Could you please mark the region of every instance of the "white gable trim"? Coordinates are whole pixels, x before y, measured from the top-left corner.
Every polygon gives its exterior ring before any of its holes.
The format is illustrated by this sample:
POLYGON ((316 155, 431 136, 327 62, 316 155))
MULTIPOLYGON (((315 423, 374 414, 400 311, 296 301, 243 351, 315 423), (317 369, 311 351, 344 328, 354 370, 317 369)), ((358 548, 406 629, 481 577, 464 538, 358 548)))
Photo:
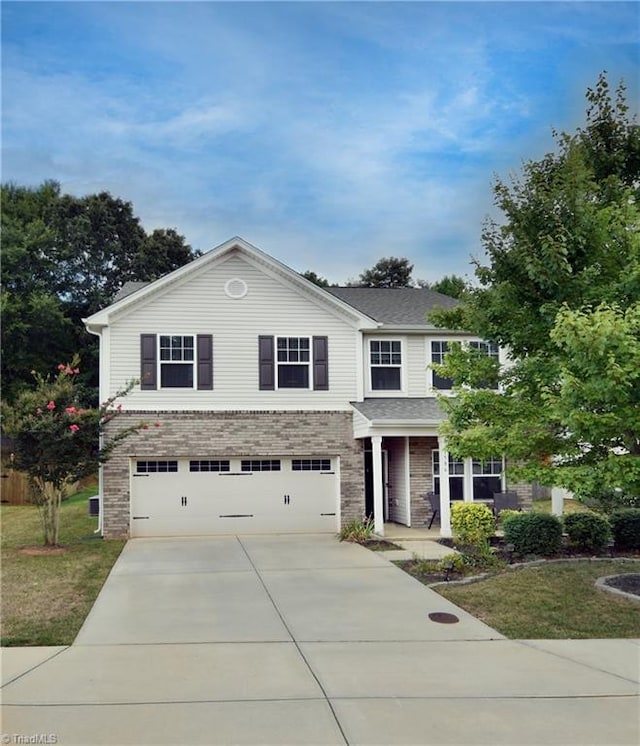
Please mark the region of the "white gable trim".
POLYGON ((116 314, 121 315, 177 285, 187 281, 189 277, 211 265, 223 262, 235 253, 239 253, 244 259, 275 279, 309 296, 313 300, 337 312, 343 317, 348 316, 358 329, 378 329, 379 323, 319 287, 285 265, 241 238, 234 237, 180 268, 139 289, 83 320, 89 331, 96 333, 109 324, 112 317, 116 314))

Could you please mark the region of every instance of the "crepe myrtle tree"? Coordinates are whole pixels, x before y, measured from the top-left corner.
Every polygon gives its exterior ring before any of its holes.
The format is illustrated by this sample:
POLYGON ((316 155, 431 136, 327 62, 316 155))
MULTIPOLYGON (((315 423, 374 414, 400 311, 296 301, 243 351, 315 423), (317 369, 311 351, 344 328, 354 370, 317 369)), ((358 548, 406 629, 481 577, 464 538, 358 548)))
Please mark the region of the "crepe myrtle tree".
POLYGON ((58 364, 56 376, 47 376, 34 372, 36 389, 23 391, 13 404, 3 406, 3 429, 13 442, 15 467, 27 475, 32 497, 40 512, 45 546, 57 546, 59 538, 59 516, 62 500, 69 495, 78 480, 95 472, 99 466, 107 461, 116 445, 135 432, 149 428, 149 424, 142 421, 120 430, 114 436, 107 436, 105 430, 106 424, 120 414, 122 406, 117 400, 127 395, 137 382, 133 379, 127 386, 96 408, 83 408, 80 402, 81 387, 76 383, 79 371, 77 355, 70 364, 58 364))

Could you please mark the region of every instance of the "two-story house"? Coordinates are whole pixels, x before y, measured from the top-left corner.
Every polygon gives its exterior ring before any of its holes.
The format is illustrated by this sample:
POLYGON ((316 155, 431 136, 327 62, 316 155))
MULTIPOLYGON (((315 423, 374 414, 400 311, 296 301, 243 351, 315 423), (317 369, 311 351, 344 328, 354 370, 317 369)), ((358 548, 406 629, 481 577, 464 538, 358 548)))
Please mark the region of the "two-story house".
POLYGON ((364 515, 373 515, 377 532, 383 534, 385 521, 424 527, 430 509, 423 495, 431 490, 440 495, 441 535, 450 536, 450 500, 477 500, 505 488, 502 460, 452 459, 437 431, 443 417, 435 393, 449 389, 452 383, 435 375, 428 365, 441 361, 451 340, 465 340, 492 355, 501 355, 497 348, 459 332, 435 329, 424 316, 434 306, 455 304, 454 300, 425 289, 321 288, 241 239, 234 238, 185 266, 152 283, 126 288, 112 305, 86 319, 86 329, 100 337, 100 396, 103 402, 135 378, 140 381, 122 402, 122 414, 109 424, 115 430, 144 420, 149 426, 119 443, 100 475, 100 521, 104 536, 151 536, 338 531, 340 526, 364 515))

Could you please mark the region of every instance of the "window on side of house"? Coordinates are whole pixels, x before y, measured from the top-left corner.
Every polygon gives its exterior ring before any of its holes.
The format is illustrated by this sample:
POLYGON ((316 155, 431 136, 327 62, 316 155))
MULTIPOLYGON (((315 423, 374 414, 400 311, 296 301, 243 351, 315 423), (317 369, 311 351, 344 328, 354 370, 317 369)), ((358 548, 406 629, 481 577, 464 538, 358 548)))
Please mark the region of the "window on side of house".
POLYGON ((311 346, 309 337, 277 337, 276 342, 277 366, 277 388, 297 388, 306 389, 310 388, 310 380, 311 346))
POLYGON ((160 384, 161 388, 194 388, 194 335, 159 335, 159 354, 160 384))
POLYGON ((400 340, 369 340, 369 347, 370 377, 372 391, 400 391, 402 387, 401 379, 402 363, 402 346, 400 340))

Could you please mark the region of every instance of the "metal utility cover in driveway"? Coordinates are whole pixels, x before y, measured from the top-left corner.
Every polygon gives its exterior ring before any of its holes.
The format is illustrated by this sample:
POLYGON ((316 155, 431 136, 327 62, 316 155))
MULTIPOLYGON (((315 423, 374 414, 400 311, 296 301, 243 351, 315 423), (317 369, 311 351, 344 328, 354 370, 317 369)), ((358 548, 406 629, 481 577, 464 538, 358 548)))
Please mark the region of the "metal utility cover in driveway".
POLYGON ((51 733, 63 744, 372 744, 550 744, 578 746, 607 743, 638 744, 637 685, 632 663, 640 652, 637 641, 603 640, 596 653, 558 641, 556 646, 508 640, 387 562, 383 556, 325 535, 133 540, 127 544, 73 646, 26 656, 22 669, 10 648, 7 683, 2 690, 5 732, 15 734, 51 733), (427 617, 432 612, 455 613, 460 623, 436 624, 427 617))

